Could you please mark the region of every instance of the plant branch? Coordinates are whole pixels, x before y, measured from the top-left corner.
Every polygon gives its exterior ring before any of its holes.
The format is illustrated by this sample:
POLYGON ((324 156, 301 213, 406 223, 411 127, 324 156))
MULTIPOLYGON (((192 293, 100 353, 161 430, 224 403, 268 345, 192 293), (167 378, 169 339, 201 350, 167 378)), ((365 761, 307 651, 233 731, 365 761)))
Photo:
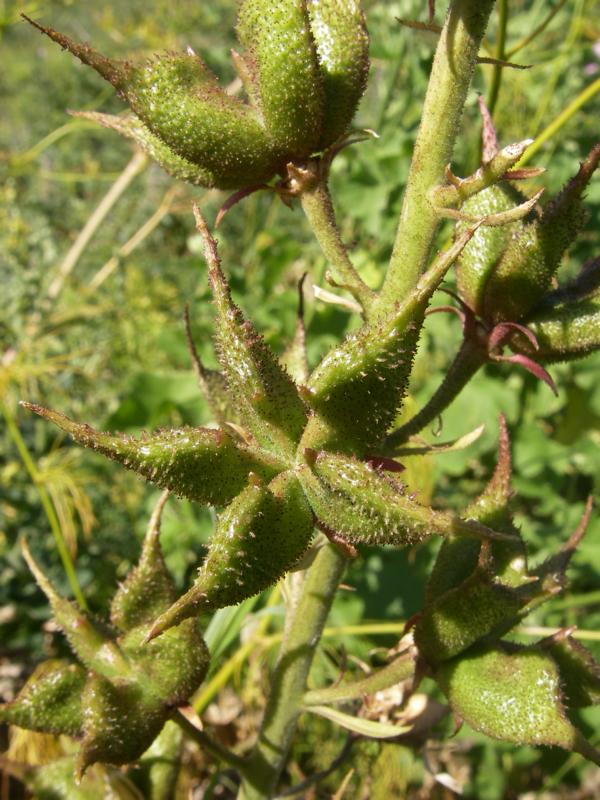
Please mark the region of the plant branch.
POLYGON ((411 419, 387 437, 385 443, 385 453, 391 453, 410 438, 436 419, 456 398, 487 359, 485 350, 471 340, 465 338, 455 359, 449 368, 440 386, 424 407, 411 419))
POLYGON ((365 696, 390 687, 407 679, 414 674, 415 665, 413 660, 404 656, 396 659, 385 666, 362 679, 336 686, 313 690, 306 692, 303 701, 304 706, 315 705, 323 705, 355 699, 360 699, 365 696))
POLYGON ((315 187, 304 191, 301 196, 301 204, 312 229, 326 258, 332 266, 335 278, 343 288, 347 289, 360 304, 367 316, 376 296, 374 292, 364 283, 351 262, 337 226, 332 202, 328 187, 324 182, 319 182, 315 187))
POLYGON ((464 104, 476 64, 480 46, 495 0, 453 0, 437 46, 406 188, 395 242, 377 313, 386 314, 394 303, 408 294, 426 268, 439 220, 438 214, 428 198, 431 189, 444 183, 444 169, 451 159, 455 141, 459 130, 464 104))
POLYGON ((272 796, 281 772, 285 764, 303 702, 309 670, 340 580, 346 564, 346 559, 334 546, 327 545, 321 548, 307 574, 298 603, 292 611, 270 683, 271 689, 257 742, 247 762, 245 778, 239 796, 245 800, 256 800, 272 796))
POLYGON ((204 731, 196 727, 180 710, 176 710, 172 715, 172 719, 182 730, 186 736, 196 742, 204 750, 209 752, 218 759, 234 769, 239 773, 243 775, 246 768, 245 760, 225 747, 215 739, 210 736, 204 731))

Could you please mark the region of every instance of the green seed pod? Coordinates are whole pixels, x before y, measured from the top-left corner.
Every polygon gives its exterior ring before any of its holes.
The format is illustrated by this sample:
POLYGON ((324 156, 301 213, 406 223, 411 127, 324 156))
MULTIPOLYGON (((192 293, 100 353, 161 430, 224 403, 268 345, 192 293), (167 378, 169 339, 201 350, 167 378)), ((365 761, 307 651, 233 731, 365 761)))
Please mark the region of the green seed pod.
POLYGON ((276 3, 265 0, 244 0, 240 7, 237 30, 240 41, 248 51, 248 62, 254 75, 260 98, 260 109, 267 129, 276 149, 289 160, 293 157, 303 158, 318 149, 323 123, 324 95, 323 84, 315 46, 310 26, 306 0, 280 0, 276 3))
POLYGON ((366 86, 369 68, 369 38, 359 0, 308 0, 307 4, 311 27, 323 80, 325 98, 323 123, 319 148, 325 149, 341 137, 347 131, 366 86))
POLYGON ((244 427, 263 445, 285 458, 290 458, 295 452, 298 440, 306 424, 307 412, 293 381, 259 333, 232 300, 229 286, 221 268, 215 242, 199 212, 195 209, 197 225, 204 241, 205 255, 209 268, 209 279, 217 310, 216 325, 216 342, 220 363, 229 388, 229 393, 238 409, 244 427))
POLYGON ((21 404, 49 420, 71 436, 80 444, 96 451, 118 462, 156 484, 186 498, 213 505, 225 505, 247 484, 249 472, 253 472, 264 478, 271 478, 281 466, 274 458, 235 439, 225 429, 191 428, 165 430, 137 439, 132 436, 99 432, 87 425, 77 423, 60 413, 29 403, 21 404))
MULTIPOLYGON (((510 443, 505 420, 501 415, 498 461, 494 473, 481 495, 465 509, 464 518, 476 520, 492 529, 514 536, 511 542, 494 542, 491 546, 491 556, 493 560, 492 574, 503 586, 515 588, 528 582, 527 559, 525 546, 512 520, 511 507, 512 492, 511 483, 511 462, 510 443)), ((425 607, 448 591, 459 586, 474 573, 480 560, 481 544, 470 539, 451 536, 443 540, 425 590, 425 607)))
MULTIPOLYGON (((473 240, 465 249, 458 270, 458 281, 462 296, 473 311, 489 322, 495 324, 505 321, 519 321, 535 307, 548 289, 566 250, 576 239, 585 222, 586 216, 582 201, 582 195, 600 160, 600 143, 593 148, 578 172, 566 185, 559 195, 546 206, 536 217, 532 213, 529 218, 503 226, 497 231, 480 228, 473 240)), ((515 195, 515 190, 496 185, 484 190, 467 201, 461 209, 470 216, 505 210, 510 197, 515 195)))
POLYGON ((51 733, 56 735, 65 734, 71 736, 79 736, 82 726, 81 695, 86 679, 86 672, 81 666, 61 660, 44 661, 36 668, 15 700, 0 706, 0 721, 7 724, 14 725, 31 730, 51 733))
POLYGON ((513 742, 517 744, 558 746, 570 751, 580 752, 597 763, 600 756, 584 739, 568 720, 562 702, 559 670, 551 657, 535 647, 507 649, 497 644, 472 649, 461 657, 446 663, 437 671, 436 679, 446 695, 455 714, 475 729, 495 739, 513 742))
POLYGON ((532 350, 529 342, 524 341, 522 336, 515 336, 513 342, 515 349, 529 353, 539 362, 550 363, 571 360, 583 357, 600 348, 600 259, 596 259, 584 269, 578 277, 563 287, 547 294, 526 320, 527 326, 536 337, 539 346, 538 350, 532 350))
POLYGON ((119 116, 94 112, 71 112, 73 116, 89 120, 112 130, 133 141, 153 160, 170 175, 177 179, 196 185, 208 187, 215 186, 218 181, 217 177, 211 172, 180 156, 147 128, 141 120, 134 116, 119 116))
POLYGON ((84 719, 83 738, 76 765, 76 774, 81 776, 89 765, 98 762, 108 763, 116 765, 130 763, 140 757, 160 732, 170 712, 159 700, 145 692, 139 684, 121 681, 118 685, 92 673, 87 682, 81 698, 84 719))
POLYGON ((465 521, 450 513, 437 511, 418 504, 405 495, 403 486, 392 478, 381 474, 367 464, 347 456, 323 452, 316 453, 309 451, 306 455, 311 466, 306 465, 299 471, 299 477, 309 502, 320 523, 354 544, 392 544, 398 546, 413 545, 432 535, 447 535, 459 533, 479 539, 496 536, 495 532, 473 521, 465 521))
POLYGON ((313 517, 296 476, 291 471, 278 475, 268 487, 256 482, 249 485, 228 507, 219 517, 206 559, 192 588, 165 613, 158 618, 152 628, 150 639, 185 619, 200 612, 235 604, 267 588, 297 563, 309 545, 313 530, 313 517))
POLYGON ((417 647, 430 666, 434 667, 458 655, 485 637, 502 633, 516 624, 522 602, 517 592, 495 580, 489 564, 484 563, 456 587, 448 590, 427 605, 415 625, 414 636, 417 647))
POLYGON ((310 422, 301 443, 301 447, 335 449, 361 456, 377 450, 395 418, 405 394, 420 331, 429 299, 452 264, 473 235, 473 228, 464 232, 451 247, 439 254, 432 266, 421 278, 409 296, 387 315, 381 314, 347 337, 342 343, 327 354, 310 377, 306 399, 317 413, 310 422))
MULTIPOLYGON (((501 226, 481 226, 475 233, 472 239, 465 247, 456 264, 456 275, 459 292, 462 299, 477 316, 485 315, 485 301, 487 284, 511 238, 517 234, 523 224, 520 220, 501 226)), ((461 212, 470 217, 477 218, 505 212, 523 202, 526 198, 509 184, 503 182, 485 188, 467 200, 461 207, 461 212)), ((467 223, 461 221, 456 227, 457 233, 467 228, 467 223)))
MULTIPOLYGON (((252 108, 237 98, 229 96, 220 88, 214 76, 197 55, 181 53, 166 53, 141 65, 108 59, 87 45, 81 44, 52 29, 32 23, 52 39, 95 70, 113 85, 143 123, 165 146, 182 159, 198 166, 206 176, 210 185, 225 189, 240 188, 268 180, 275 173, 278 161, 265 130, 252 108)), ((162 159, 167 163, 171 157, 158 147, 162 159)))
POLYGON ((552 638, 542 645, 556 663, 560 672, 562 690, 566 704, 570 708, 580 708, 600 703, 600 667, 592 655, 584 646, 571 636, 567 636, 563 638, 552 638))

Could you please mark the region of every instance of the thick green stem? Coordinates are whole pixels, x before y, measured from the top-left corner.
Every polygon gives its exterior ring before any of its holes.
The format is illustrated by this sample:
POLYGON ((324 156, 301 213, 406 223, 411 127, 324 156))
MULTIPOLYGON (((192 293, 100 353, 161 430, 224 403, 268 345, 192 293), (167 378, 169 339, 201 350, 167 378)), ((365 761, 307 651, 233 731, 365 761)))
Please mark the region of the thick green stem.
POLYGON ((431 190, 444 182, 444 169, 451 159, 467 94, 476 64, 479 48, 495 0, 455 0, 451 4, 449 14, 439 39, 422 114, 422 119, 416 141, 395 242, 379 305, 378 313, 386 314, 394 303, 408 294, 426 268, 439 219, 438 215, 429 198, 431 190))
POLYGON ((409 437, 416 434, 433 421, 450 405, 479 369, 486 362, 486 354, 484 349, 478 344, 470 339, 466 339, 436 392, 418 414, 387 437, 385 444, 385 450, 390 453, 407 441, 409 437))
POLYGON ((245 800, 255 800, 272 797, 282 770, 285 764, 303 702, 309 670, 340 580, 346 564, 346 559, 339 550, 331 545, 325 545, 319 552, 307 573, 299 601, 291 613, 286 632, 270 682, 270 693, 257 743, 246 764, 245 775, 239 797, 245 800))
POLYGON ((349 291, 360 304, 367 316, 376 295, 362 280, 351 262, 337 226, 332 202, 328 187, 325 182, 319 182, 314 188, 304 191, 301 196, 301 204, 312 229, 326 258, 332 267, 334 280, 349 291))

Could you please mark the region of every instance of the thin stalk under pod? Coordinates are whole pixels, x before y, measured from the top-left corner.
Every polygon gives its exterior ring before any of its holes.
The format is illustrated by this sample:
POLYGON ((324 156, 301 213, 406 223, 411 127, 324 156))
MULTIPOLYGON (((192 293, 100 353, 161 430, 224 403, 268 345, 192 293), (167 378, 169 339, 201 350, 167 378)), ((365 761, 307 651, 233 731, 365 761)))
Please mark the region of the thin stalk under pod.
POLYGON ((486 351, 477 343, 465 338, 461 347, 438 389, 424 407, 410 420, 387 437, 385 444, 386 451, 392 453, 412 436, 418 433, 429 424, 436 420, 461 392, 480 368, 487 360, 486 351))
POLYGON ((333 545, 325 545, 319 552, 307 573, 299 600, 292 613, 270 683, 270 692, 257 742, 246 764, 243 783, 238 796, 241 800, 257 800, 272 797, 280 775, 285 765, 303 702, 309 670, 339 583, 346 564, 346 558, 333 545))
POLYGON ((384 315, 396 301, 406 296, 414 286, 427 266, 439 217, 429 198, 430 190, 444 182, 444 169, 451 160, 455 142, 459 129, 464 105, 477 61, 478 52, 495 0, 453 0, 437 46, 416 141, 394 246, 379 305, 379 312, 384 315))

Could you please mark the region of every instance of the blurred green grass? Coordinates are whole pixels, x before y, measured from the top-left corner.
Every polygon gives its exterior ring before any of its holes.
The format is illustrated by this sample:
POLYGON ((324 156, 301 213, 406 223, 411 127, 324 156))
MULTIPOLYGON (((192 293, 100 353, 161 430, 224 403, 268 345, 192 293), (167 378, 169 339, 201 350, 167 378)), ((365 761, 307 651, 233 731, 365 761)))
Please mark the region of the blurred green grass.
MULTIPOLYGON (((212 312, 189 203, 196 198, 212 220, 224 197, 182 186, 159 224, 127 257, 119 251, 154 214, 175 184, 152 165, 134 179, 91 239, 55 299, 47 296, 63 261, 91 214, 133 156, 129 145, 111 133, 71 119, 65 109, 118 111, 122 106, 102 80, 17 18, 21 10, 119 57, 193 46, 228 83, 233 77, 227 51, 234 43, 235 0, 212 2, 5 2, 0 3, 3 68, 0 74, 0 226, 1 344, 0 391, 41 471, 52 463, 49 485, 66 494, 78 536, 76 563, 78 576, 91 608, 101 610, 134 559, 156 493, 122 470, 74 447, 42 422, 17 409, 17 399, 40 401, 100 427, 132 431, 208 420, 197 390, 183 336, 182 308, 190 303, 195 340, 206 363, 215 365, 210 341, 212 312), (88 496, 96 520, 85 536, 77 496, 64 489, 66 475, 88 496), (116 267, 100 285, 93 284, 101 268, 116 256, 116 267)), ((528 375, 503 367, 486 368, 444 416, 442 438, 454 438, 485 422, 486 433, 469 450, 407 464, 412 488, 440 505, 460 508, 479 491, 493 466, 499 412, 506 413, 514 444, 518 520, 539 560, 553 552, 575 526, 587 495, 600 489, 600 356, 552 369, 561 390, 557 399, 528 375)), ((433 34, 402 29, 395 18, 426 18, 426 3, 420 0, 366 1, 372 42, 371 81, 356 124, 376 130, 380 137, 346 150, 334 163, 332 182, 343 234, 366 281, 377 287, 390 252, 435 41, 433 34)), ((235 297, 279 352, 294 332, 297 279, 308 269, 312 281, 321 286, 326 265, 301 216, 264 193, 236 205, 220 227, 219 242, 235 297)), ((545 31, 514 57, 532 70, 504 70, 495 117, 501 144, 539 134, 593 80, 594 44, 600 40, 600 18, 595 0, 567 0, 545 31)), ((40 628, 48 612, 20 558, 18 541, 26 535, 60 587, 69 591, 36 492, 5 426, 0 428, 0 606, 11 610, 2 626, 3 649, 30 661, 61 645, 55 636, 49 645, 40 628)), ((405 619, 420 608, 423 583, 435 549, 434 544, 408 553, 368 548, 346 578, 355 591, 339 593, 331 625, 405 619)), ((569 756, 494 745, 468 731, 457 741, 472 743, 465 796, 492 799, 516 796, 517 789, 538 792, 569 756)), ((553 602, 536 613, 532 625, 572 625, 594 630, 600 622, 599 602, 587 603, 585 593, 597 590, 600 567, 600 517, 596 514, 572 568, 574 603, 567 609, 553 602)), ((598 137, 599 95, 595 96, 543 146, 533 161, 549 170, 538 182, 551 194, 577 169, 578 162, 598 137)), ((361 797, 373 768, 381 796, 409 796, 424 779, 419 757, 397 745, 361 745, 352 792, 361 797), (405 766, 405 794, 390 794, 398 779, 388 756, 405 766)), ((170 502, 162 534, 168 562, 181 586, 191 577, 212 526, 211 513, 184 502, 170 502)), ((423 402, 436 387, 459 342, 458 322, 438 313, 428 318, 411 389, 411 408, 423 402)), ((355 322, 342 310, 312 300, 307 307, 309 356, 313 364, 355 322)), ((475 167, 479 148, 478 92, 488 95, 494 67, 481 66, 469 96, 454 169, 460 175, 475 167)), ((315 669, 315 680, 335 679, 343 652, 367 660, 373 647, 395 640, 366 634, 328 639, 315 669)), ((334 752, 344 739, 326 721, 306 720, 294 758, 308 773, 323 766, 331 753, 315 743, 329 736, 334 752)), ((563 270, 567 275, 600 249, 600 180, 588 192, 590 223, 563 270)), ((543 21, 549 5, 543 0, 511 0, 507 49, 543 21)), ((586 768, 578 762, 557 779, 564 792, 581 785, 586 768)), ((344 776, 343 768, 324 785, 334 791, 344 776)), ((237 686, 247 701, 257 699, 243 682, 237 686)), ((497 21, 493 19, 488 45, 493 52, 497 21)))

